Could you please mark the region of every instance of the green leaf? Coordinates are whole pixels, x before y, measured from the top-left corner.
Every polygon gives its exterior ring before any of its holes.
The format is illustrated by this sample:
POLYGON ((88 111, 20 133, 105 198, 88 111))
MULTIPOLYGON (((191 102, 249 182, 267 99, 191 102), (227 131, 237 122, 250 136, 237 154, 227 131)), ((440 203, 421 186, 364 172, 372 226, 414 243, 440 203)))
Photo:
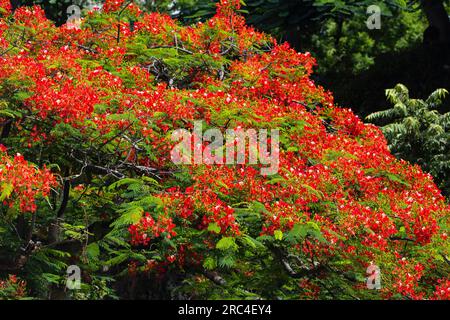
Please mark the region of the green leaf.
POLYGON ((254 210, 255 212, 262 213, 269 213, 265 206, 261 203, 257 201, 253 201, 250 206, 250 208, 254 210))
POLYGON ((208 270, 211 270, 216 268, 217 266, 216 260, 212 257, 208 257, 204 260, 203 265, 203 267, 208 270))
POLYGON ((210 223, 208 226, 208 231, 209 231, 219 234, 221 230, 221 229, 217 223, 210 223))
POLYGON ((1 188, 2 190, 1 194, 0 195, 0 201, 3 201, 10 196, 14 188, 14 186, 12 184, 8 183, 4 183, 1 188))
POLYGON ((265 248, 264 244, 248 235, 243 235, 240 239, 244 245, 246 245, 252 248, 253 249, 264 250, 265 248))
POLYGON ((0 116, 4 117, 15 118, 20 117, 22 113, 8 109, 0 109, 0 116))
POLYGON ((285 182, 285 179, 282 177, 275 177, 270 180, 265 182, 265 184, 271 184, 271 185, 279 183, 285 182))
POLYGON ((61 281, 61 277, 58 275, 47 273, 43 273, 42 276, 43 279, 49 283, 59 284, 61 281))
POLYGON ((230 268, 234 266, 235 264, 235 260, 233 256, 229 255, 222 257, 219 260, 219 266, 222 267, 230 268))
POLYGON ((27 99, 32 96, 33 96, 33 93, 31 92, 24 91, 20 91, 14 94, 14 98, 15 98, 20 101, 26 100, 27 99))
POLYGON ((91 244, 87 246, 86 251, 88 258, 92 260, 97 260, 100 254, 100 252, 99 245, 96 243, 91 243, 91 244))
POLYGON ((305 238, 309 236, 321 242, 326 243, 326 239, 323 236, 318 225, 314 221, 310 221, 305 224, 295 224, 293 228, 287 233, 285 239, 289 242, 294 244, 305 238))
POLYGON ((142 184, 142 181, 138 179, 129 178, 125 178, 120 180, 119 180, 111 184, 108 188, 110 190, 112 190, 121 186, 125 185, 129 185, 134 183, 141 184, 142 184))
POLYGON ((106 265, 112 266, 117 265, 121 263, 127 259, 128 258, 128 254, 127 253, 123 253, 116 256, 117 257, 112 258, 105 262, 106 265))
POLYGON ((118 227, 137 223, 141 218, 144 211, 143 207, 138 206, 134 206, 130 208, 116 220, 110 225, 113 227, 118 227))
POLYGON ((235 242, 235 239, 231 237, 223 237, 221 240, 220 239, 216 245, 216 248, 220 250, 237 249, 237 246, 235 242))
POLYGON ((274 233, 274 238, 277 240, 281 241, 283 238, 283 232, 279 230, 275 230, 274 233))

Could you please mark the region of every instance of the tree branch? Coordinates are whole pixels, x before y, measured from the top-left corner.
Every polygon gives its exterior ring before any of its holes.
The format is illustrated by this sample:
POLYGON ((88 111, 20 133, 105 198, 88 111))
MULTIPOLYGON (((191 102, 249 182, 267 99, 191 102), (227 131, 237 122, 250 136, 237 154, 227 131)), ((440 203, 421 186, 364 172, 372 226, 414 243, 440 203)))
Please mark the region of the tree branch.
POLYGON ((207 278, 216 284, 220 286, 222 286, 226 285, 226 281, 216 272, 210 271, 205 270, 203 273, 207 278))

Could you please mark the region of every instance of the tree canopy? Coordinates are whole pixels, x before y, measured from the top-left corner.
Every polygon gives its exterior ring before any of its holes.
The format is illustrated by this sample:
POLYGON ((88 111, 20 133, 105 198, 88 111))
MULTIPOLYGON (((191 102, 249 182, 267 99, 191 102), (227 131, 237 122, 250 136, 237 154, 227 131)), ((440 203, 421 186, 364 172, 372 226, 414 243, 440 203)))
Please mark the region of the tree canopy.
MULTIPOLYGON (((0 0, 0 114, 2 126, 0 156, 0 297, 60 298, 67 295, 77 299, 133 298, 356 299, 450 299, 449 250, 450 207, 430 175, 417 166, 394 157, 380 128, 363 122, 349 109, 337 107, 331 93, 311 80, 315 59, 308 53, 301 53, 246 24, 239 1, 221 0, 212 19, 185 27, 166 14, 143 12, 137 5, 121 0, 105 1, 102 11, 92 11, 77 25, 54 26, 39 6, 19 8, 12 12, 9 1, 0 0), (279 130, 279 172, 262 176, 260 164, 175 164, 170 157, 175 142, 170 138, 176 129, 194 130, 195 121, 201 121, 203 128, 239 131, 250 129, 279 130), (66 270, 76 264, 82 271, 81 290, 65 290, 66 270), (371 266, 380 267, 382 284, 380 291, 367 289, 366 278, 371 266)), ((195 153, 207 149, 208 140, 188 147, 195 153)))

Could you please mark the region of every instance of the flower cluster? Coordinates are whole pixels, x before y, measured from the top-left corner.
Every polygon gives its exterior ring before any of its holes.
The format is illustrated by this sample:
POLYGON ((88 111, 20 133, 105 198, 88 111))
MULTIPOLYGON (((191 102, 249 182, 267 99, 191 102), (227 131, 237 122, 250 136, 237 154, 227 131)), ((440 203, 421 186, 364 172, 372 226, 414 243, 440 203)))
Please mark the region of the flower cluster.
POLYGON ((0 300, 7 299, 19 299, 25 297, 27 292, 26 286, 26 282, 22 280, 19 280, 16 275, 9 275, 9 277, 5 280, 0 280, 0 300))
POLYGON ((129 231, 131 235, 131 243, 135 245, 140 244, 144 245, 148 245, 152 238, 157 238, 163 235, 170 239, 172 236, 176 236, 176 232, 173 230, 175 226, 171 218, 164 217, 160 217, 156 223, 151 215, 147 211, 142 219, 140 219, 139 223, 129 227, 129 231))
POLYGON ((13 158, 9 157, 4 146, 0 144, 0 177, 1 197, 4 205, 11 207, 17 204, 21 212, 35 212, 37 207, 35 200, 38 197, 44 197, 48 195, 52 186, 56 185, 55 177, 52 174, 45 166, 40 170, 37 169, 32 165, 27 162, 21 154, 16 154, 13 158))
POLYGON ((10 0, 1 0, 0 3, 0 14, 4 14, 5 15, 9 13, 10 13, 12 6, 11 8, 11 4, 10 0))
POLYGON ((439 279, 438 282, 438 284, 436 286, 436 290, 433 298, 439 300, 450 300, 450 280, 443 279, 439 279))

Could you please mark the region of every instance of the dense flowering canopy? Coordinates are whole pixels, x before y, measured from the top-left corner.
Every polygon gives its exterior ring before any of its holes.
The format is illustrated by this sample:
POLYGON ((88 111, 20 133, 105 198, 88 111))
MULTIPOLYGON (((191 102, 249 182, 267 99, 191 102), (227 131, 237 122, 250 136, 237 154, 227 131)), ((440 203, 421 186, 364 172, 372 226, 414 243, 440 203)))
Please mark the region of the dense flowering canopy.
MULTIPOLYGON (((48 194, 56 180, 45 167, 52 165, 53 172, 72 184, 71 199, 84 199, 79 205, 66 208, 75 216, 90 211, 98 219, 112 222, 114 229, 110 237, 128 238, 134 253, 129 269, 160 275, 172 270, 214 270, 246 292, 272 298, 283 294, 291 298, 332 298, 339 292, 349 292, 347 297, 418 298, 450 299, 449 250, 450 208, 428 174, 390 154, 385 140, 379 128, 364 123, 348 109, 337 107, 330 92, 315 84, 310 77, 315 61, 308 53, 299 53, 246 25, 244 19, 235 13, 239 6, 238 0, 219 2, 216 16, 206 22, 184 27, 164 14, 143 12, 134 4, 125 7, 126 1, 106 1, 102 12, 88 12, 79 28, 54 26, 39 7, 20 8, 11 14, 9 1, 0 0, 0 101, 4 101, 0 115, 4 124, 8 121, 13 125, 8 136, 2 136, 0 180, 5 206, 19 200, 21 212, 36 212, 36 203, 46 206, 39 198, 48 194), (280 128, 280 171, 274 176, 260 176, 259 165, 208 165, 176 166, 170 161, 171 131, 180 128, 192 129, 194 120, 203 120, 206 128, 280 128), (369 291, 365 286, 366 268, 372 264, 379 266, 382 274, 382 290, 369 291), (281 286, 271 293, 266 289, 270 281, 281 286), (43 168, 39 172, 23 159, 29 159, 43 168), (6 153, 22 152, 12 159, 6 153)), ((201 279, 194 278, 198 285, 204 285, 201 279)))

